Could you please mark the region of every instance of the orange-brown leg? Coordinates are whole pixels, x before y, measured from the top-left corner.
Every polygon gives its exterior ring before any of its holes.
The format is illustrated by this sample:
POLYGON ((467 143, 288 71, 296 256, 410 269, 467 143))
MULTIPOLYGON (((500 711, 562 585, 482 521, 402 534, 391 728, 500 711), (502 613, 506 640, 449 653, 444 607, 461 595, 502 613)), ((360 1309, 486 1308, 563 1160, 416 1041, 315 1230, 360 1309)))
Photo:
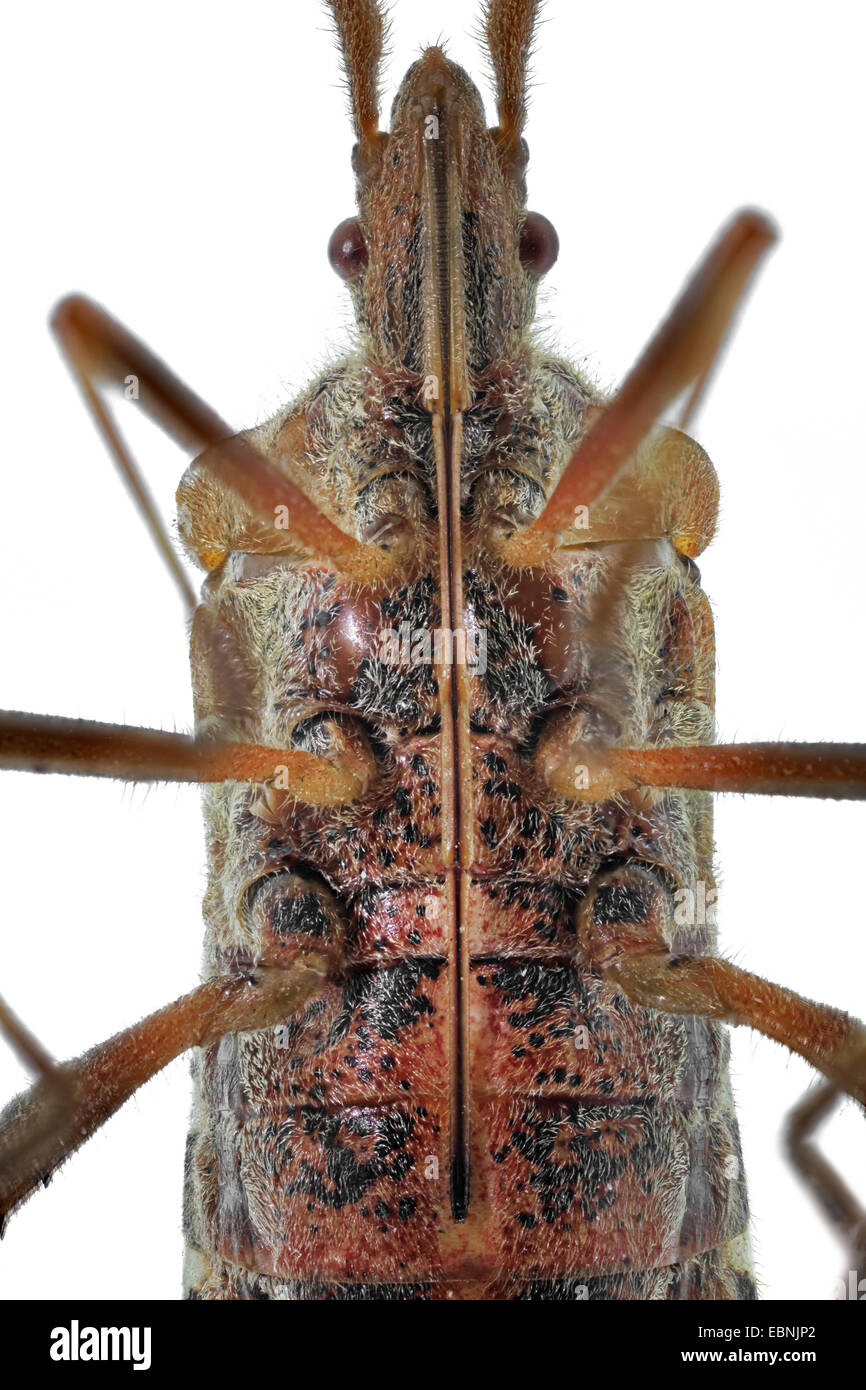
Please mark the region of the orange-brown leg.
POLYGON ((625 953, 622 960, 606 968, 631 1000, 666 1012, 713 1017, 732 1024, 746 1025, 779 1042, 795 1052, 862 1104, 866 1104, 866 1068, 863 1064, 863 1047, 866 1043, 866 1031, 861 1024, 838 1011, 805 998, 716 957, 681 957, 664 948, 649 952, 625 953))
POLYGON ((673 745, 633 749, 589 747, 579 742, 582 723, 556 725, 556 737, 540 741, 536 762, 540 776, 560 795, 582 801, 597 801, 643 787, 668 788, 857 800, 866 798, 866 744, 768 742, 751 744, 673 745), (576 732, 570 740, 569 728, 576 732))
POLYGON ((131 382, 140 408, 184 448, 208 452, 201 463, 220 484, 238 496, 258 521, 273 529, 278 513, 287 519, 281 533, 315 556, 327 556, 337 569, 354 578, 372 580, 380 574, 386 562, 378 547, 364 545, 335 526, 283 472, 242 436, 233 436, 227 424, 164 365, 148 348, 97 305, 77 295, 64 300, 55 311, 51 322, 96 422, 186 602, 193 607, 196 599, 168 536, 153 505, 148 488, 101 395, 101 388, 123 389, 131 382))
POLYGON ((627 865, 600 875, 580 905, 580 941, 587 958, 633 1001, 645 1007, 676 1014, 708 1016, 732 1024, 747 1025, 798 1053, 835 1085, 866 1105, 866 1068, 863 1064, 866 1028, 840 1011, 811 1001, 717 957, 674 954, 670 949, 669 894, 644 867, 627 865), (628 908, 638 906, 632 921, 629 912, 611 912, 611 893, 628 908))
POLYGON ((775 233, 765 219, 754 212, 743 212, 733 221, 707 256, 668 316, 610 404, 596 417, 573 454, 540 516, 529 526, 509 538, 502 546, 503 558, 516 565, 536 565, 556 549, 558 534, 571 527, 577 506, 590 507, 610 489, 664 410, 696 379, 707 373, 758 262, 774 240, 775 233))
POLYGON ((272 749, 260 745, 192 739, 163 731, 4 711, 0 715, 0 769, 63 773, 141 781, 214 782, 273 782, 286 799, 314 805, 340 805, 364 794, 376 766, 372 753, 356 728, 346 732, 334 754, 272 749))
MULTIPOLYGON (((4 1001, 0 998, 0 1030, 27 1069, 37 1077, 42 1097, 41 1113, 34 1115, 28 1130, 9 1136, 5 1146, 0 1139, 0 1187, 6 1170, 28 1169, 34 1174, 32 1186, 40 1179, 46 1186, 51 1174, 39 1170, 39 1156, 51 1136, 68 1124, 72 1101, 69 1083, 63 1071, 4 1001)), ((7 1213, 0 1202, 0 1239, 5 1231, 7 1213)))
POLYGON ((193 1046, 206 1046, 226 1033, 268 1028, 284 1021, 324 989, 334 960, 326 954, 309 952, 285 967, 259 967, 247 976, 227 975, 209 980, 190 993, 71 1062, 57 1067, 5 1006, 0 1011, 0 1029, 40 1076, 33 1087, 13 1100, 0 1115, 0 1233, 10 1213, 71 1154, 81 1146, 142 1085, 175 1058, 193 1046))
POLYGON ((670 896, 660 882, 643 866, 627 865, 601 873, 582 902, 579 917, 580 944, 589 961, 635 1004, 668 1013, 711 1017, 730 1024, 745 1024, 799 1054, 826 1077, 830 1084, 809 1094, 788 1120, 788 1146, 795 1165, 836 1228, 850 1244, 860 1269, 866 1256, 866 1214, 844 1181, 807 1140, 842 1091, 866 1107, 866 1027, 842 1012, 814 1002, 715 957, 678 955, 671 952, 670 896))

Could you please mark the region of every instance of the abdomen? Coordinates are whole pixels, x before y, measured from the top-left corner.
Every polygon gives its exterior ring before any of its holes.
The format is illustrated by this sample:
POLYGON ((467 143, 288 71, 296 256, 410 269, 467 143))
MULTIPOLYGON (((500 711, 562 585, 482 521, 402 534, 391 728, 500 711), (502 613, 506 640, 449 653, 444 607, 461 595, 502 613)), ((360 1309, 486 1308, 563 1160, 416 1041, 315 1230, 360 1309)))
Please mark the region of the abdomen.
MULTIPOLYGON (((469 974, 458 991, 442 882, 433 874, 408 887, 368 882, 342 900, 315 874, 280 868, 253 881, 237 919, 269 960, 308 935, 316 942, 339 915, 348 921, 346 973, 304 1016, 273 1032, 229 1037, 200 1055, 187 1176, 188 1294, 198 1298, 367 1299, 615 1299, 752 1297, 744 1180, 728 1081, 726 1034, 712 1021, 675 1018, 640 1009, 615 991, 582 962, 575 922, 576 895, 554 877, 562 868, 560 847, 548 879, 506 875, 480 863, 468 894, 469 974), (453 1220, 452 1163, 461 1139, 454 1131, 460 1045, 469 1047, 469 1198, 464 1220, 453 1220), (454 1008, 467 991, 466 1036, 453 1027, 454 1008)), ((223 966, 250 944, 219 947, 223 966)), ((400 814, 394 798, 384 825, 398 827, 400 814)), ((544 824, 532 822, 532 841, 544 838, 544 824)))

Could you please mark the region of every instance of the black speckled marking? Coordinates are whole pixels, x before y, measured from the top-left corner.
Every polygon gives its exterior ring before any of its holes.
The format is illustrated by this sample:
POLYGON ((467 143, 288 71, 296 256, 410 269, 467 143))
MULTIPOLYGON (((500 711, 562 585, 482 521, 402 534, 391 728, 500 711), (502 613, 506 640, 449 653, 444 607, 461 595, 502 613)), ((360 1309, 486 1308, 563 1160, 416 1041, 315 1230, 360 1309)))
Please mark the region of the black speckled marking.
MULTIPOLYGON (((373 1135, 373 1122, 368 1112, 330 1114, 317 1108, 305 1107, 296 1112, 296 1122, 307 1137, 315 1136, 325 1154, 325 1172, 321 1172, 307 1159, 301 1159, 294 1176, 285 1184, 286 1193, 307 1195, 326 1206, 337 1210, 360 1201, 375 1183, 387 1175, 397 1185, 414 1164, 412 1154, 402 1153, 413 1132, 414 1122, 410 1115, 396 1110, 381 1119, 375 1133, 373 1158, 360 1161, 355 1149, 342 1141, 349 1135, 368 1136, 373 1135)), ((378 1216, 390 1215, 390 1209, 387 1213, 377 1212, 378 1216)))
POLYGON ((397 1041, 402 1030, 412 1026, 425 1014, 433 1014, 434 1006, 428 995, 418 986, 423 979, 436 980, 444 962, 431 958, 417 958, 369 970, 361 970, 351 976, 344 988, 340 1011, 330 1030, 330 1040, 333 1045, 342 1040, 359 1018, 387 1041, 397 1041))

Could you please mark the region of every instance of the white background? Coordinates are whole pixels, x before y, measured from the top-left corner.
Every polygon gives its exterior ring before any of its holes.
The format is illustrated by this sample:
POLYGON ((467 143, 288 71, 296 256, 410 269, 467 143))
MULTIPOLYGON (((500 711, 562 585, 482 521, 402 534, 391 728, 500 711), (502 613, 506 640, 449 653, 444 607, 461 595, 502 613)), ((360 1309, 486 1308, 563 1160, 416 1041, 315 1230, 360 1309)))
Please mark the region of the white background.
MULTIPOLYGON (((2 294, 3 536, 0 705, 185 730, 191 717, 182 609, 84 411, 45 327, 51 304, 71 289, 86 291, 131 326, 238 428, 266 417, 344 340, 348 299, 324 257, 330 229, 353 210, 349 131, 330 38, 317 3, 164 3, 135 7, 86 0, 18 7, 5 20, 2 294)), ((776 217, 784 238, 761 275, 695 431, 717 462, 724 496, 720 537, 700 563, 718 623, 720 737, 864 739, 861 550, 866 491, 861 406, 863 379, 862 9, 853 3, 721 2, 549 0, 539 40, 530 124, 530 203, 555 221, 563 245, 544 305, 558 345, 612 387, 626 370, 719 225, 741 204, 759 205, 776 217)), ((190 988, 198 975, 203 858, 196 790, 141 788, 3 773, 0 791, 1 991, 56 1055, 70 1057, 190 988)), ((11 1297, 176 1297, 179 1290, 181 1169, 189 1086, 183 1060, 148 1085, 11 1223, 0 1253, 0 1292, 11 1297)), ((722 941, 737 962, 861 1015, 866 1013, 863 875, 866 807, 733 797, 718 799, 722 941)), ((748 1034, 735 1038, 733 1075, 743 1126, 758 1266, 767 1297, 828 1299, 848 1259, 787 1167, 777 1141, 784 1114, 810 1081, 806 1065, 748 1034)), ((484 78, 467 0, 398 0, 384 107, 420 44, 451 35, 450 54, 484 78)), ((166 515, 184 459, 121 406, 166 515)), ((861 1193, 866 1130, 851 1106, 824 1139, 861 1193)), ((0 1097, 13 1095, 25 1078, 5 1048, 0 1053, 0 1097)))

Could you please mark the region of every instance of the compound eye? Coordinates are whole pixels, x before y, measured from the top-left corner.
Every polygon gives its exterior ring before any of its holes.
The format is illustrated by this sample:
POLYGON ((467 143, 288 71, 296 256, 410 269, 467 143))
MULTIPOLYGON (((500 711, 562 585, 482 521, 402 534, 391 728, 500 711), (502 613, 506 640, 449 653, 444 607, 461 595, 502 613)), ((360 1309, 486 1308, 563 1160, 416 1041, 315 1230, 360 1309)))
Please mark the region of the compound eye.
POLYGON ((557 259, 559 251, 559 239, 556 231, 551 222, 542 215, 534 212, 528 212, 521 232, 519 252, 521 264, 532 274, 540 276, 546 273, 553 265, 557 259))
POLYGON ((358 219, 353 217, 345 220, 336 227, 330 238, 328 246, 328 256, 331 266, 343 280, 350 281, 360 276, 368 265, 368 251, 366 241, 358 219))

